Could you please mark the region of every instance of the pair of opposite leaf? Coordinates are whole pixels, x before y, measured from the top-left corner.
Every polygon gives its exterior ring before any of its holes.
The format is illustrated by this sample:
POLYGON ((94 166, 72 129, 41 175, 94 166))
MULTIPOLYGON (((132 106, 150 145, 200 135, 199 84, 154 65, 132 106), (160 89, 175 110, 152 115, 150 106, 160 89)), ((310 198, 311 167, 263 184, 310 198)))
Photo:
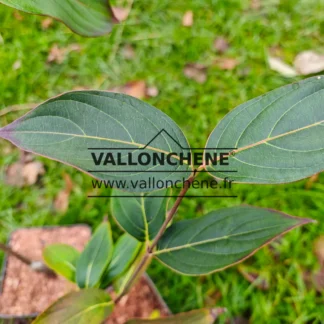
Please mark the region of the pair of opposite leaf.
POLYGON ((93 287, 107 288, 110 283, 125 272, 136 257, 142 244, 127 234, 122 235, 118 240, 114 247, 111 230, 109 223, 103 222, 97 229, 89 242, 85 248, 81 253, 71 246, 64 244, 55 244, 47 246, 43 252, 43 257, 47 266, 70 281, 76 283, 80 289, 93 287))
MULTIPOLYGON (((311 220, 292 217, 275 211, 247 206, 242 206, 213 211, 202 217, 195 219, 176 222, 170 226, 159 241, 156 249, 153 254, 159 261, 176 271, 186 275, 202 275, 221 270, 241 261, 256 251, 275 237, 300 225, 307 223, 311 220)), ((116 277, 125 271, 130 265, 138 252, 140 242, 149 244, 154 238, 165 220, 167 208, 167 199, 153 194, 138 196, 118 192, 118 197, 113 191, 112 198, 112 214, 117 222, 128 235, 121 237, 116 246, 112 260, 107 268, 111 258, 108 247, 112 246, 111 239, 105 234, 104 225, 99 228, 89 244, 78 259, 76 273, 76 281, 80 288, 95 287, 101 279, 100 287, 105 288, 116 277)), ((162 191, 162 196, 166 195, 166 191, 162 191)), ((47 260, 45 249, 45 261, 47 260)))
MULTIPOLYGON (((170 181, 175 183, 189 177, 193 170, 193 165, 180 163, 179 156, 187 156, 190 152, 190 147, 185 136, 177 124, 164 113, 148 104, 130 96, 102 91, 76 91, 63 94, 44 103, 6 127, 0 129, 0 137, 7 139, 20 148, 71 165, 100 180, 108 180, 114 185, 122 183, 124 190, 135 192, 149 192, 170 186, 170 181), (130 154, 136 162, 139 154, 151 155, 176 153, 171 157, 172 164, 153 164, 153 160, 147 165, 127 166, 130 154), (120 152, 120 161, 126 166, 116 165, 96 165, 91 157, 92 152, 96 157, 110 153, 115 156, 120 152)), ((242 104, 225 116, 212 132, 206 144, 206 152, 211 154, 222 151, 229 152, 229 166, 221 165, 204 165, 205 169, 213 176, 219 179, 229 178, 237 183, 275 184, 297 181, 322 171, 324 167, 324 129, 323 125, 324 115, 323 103, 324 95, 324 77, 318 76, 280 88, 242 104), (227 173, 229 167, 235 172, 227 173)))
POLYGON ((0 0, 0 3, 31 14, 50 16, 65 23, 68 27, 76 33, 84 36, 93 37, 102 35, 111 32, 113 24, 117 22, 108 0, 27 0, 0 0))

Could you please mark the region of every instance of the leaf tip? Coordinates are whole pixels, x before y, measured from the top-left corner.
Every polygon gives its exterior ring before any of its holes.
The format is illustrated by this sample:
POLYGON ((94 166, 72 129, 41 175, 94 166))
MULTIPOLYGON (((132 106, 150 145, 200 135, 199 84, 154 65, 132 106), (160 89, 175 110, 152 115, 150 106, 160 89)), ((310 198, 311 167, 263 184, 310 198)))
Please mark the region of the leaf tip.
MULTIPOLYGON (((292 229, 296 227, 305 225, 311 223, 318 223, 317 220, 316 220, 309 218, 304 218, 296 216, 292 216, 288 214, 281 212, 279 212, 275 210, 267 208, 268 211, 275 213, 280 213, 284 218, 289 219, 295 223, 289 228, 292 229)), ((246 206, 245 204, 244 206, 246 206)))
POLYGON ((318 224, 318 221, 313 219, 307 218, 301 218, 300 225, 303 225, 311 223, 316 224, 318 224))
POLYGON ((305 224, 313 223, 314 224, 318 224, 318 221, 315 219, 307 218, 303 218, 303 223, 302 221, 303 226, 305 224))

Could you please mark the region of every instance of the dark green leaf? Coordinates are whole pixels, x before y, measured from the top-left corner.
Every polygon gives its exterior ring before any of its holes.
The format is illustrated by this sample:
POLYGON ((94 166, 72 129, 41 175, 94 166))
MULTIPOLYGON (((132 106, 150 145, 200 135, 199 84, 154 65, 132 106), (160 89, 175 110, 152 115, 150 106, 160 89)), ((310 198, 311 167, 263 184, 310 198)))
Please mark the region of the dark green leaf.
POLYGON ((112 195, 111 202, 112 214, 117 222, 124 230, 137 239, 141 241, 149 241, 155 237, 162 225, 165 219, 168 199, 166 196, 167 194, 167 190, 159 191, 145 195, 144 194, 138 195, 114 190, 112 195))
POLYGON ((107 267, 111 260, 113 252, 113 246, 112 235, 110 226, 107 222, 103 222, 98 228, 85 248, 80 257, 77 263, 76 276, 76 282, 80 288, 86 288, 93 287, 97 286, 103 273, 107 267))
POLYGON ((246 206, 215 210, 201 218, 181 221, 170 226, 160 240, 155 255, 162 262, 174 270, 181 273, 189 275, 200 275, 222 270, 228 267, 238 263, 250 256, 263 246, 282 234, 298 226, 311 222, 312 220, 293 217, 276 211, 246 206))
POLYGON ((200 309, 185 313, 181 313, 176 315, 165 318, 153 319, 152 320, 148 319, 134 319, 127 322, 126 324, 148 324, 152 323, 161 324, 213 324, 219 314, 218 309, 212 310, 214 309, 200 309))
POLYGON ((207 170, 214 176, 220 178, 229 177, 237 182, 254 183, 282 183, 295 181, 312 175, 324 169, 324 76, 318 76, 290 85, 275 90, 241 105, 229 113, 217 126, 212 133, 207 143, 208 153, 212 154, 216 152, 209 148, 237 148, 232 150, 229 159, 229 165, 222 165, 212 166, 209 160, 207 170), (219 172, 223 170, 236 170, 236 173, 219 172))
POLYGON ((59 299, 40 315, 32 324, 63 324, 67 323, 72 324, 101 324, 105 318, 107 318, 112 312, 114 305, 110 297, 105 291, 93 288, 90 289, 82 290, 70 293, 59 299))
POLYGON ((120 237, 117 242, 114 249, 112 259, 101 280, 101 288, 106 288, 114 280, 125 272, 130 266, 137 256, 142 245, 141 243, 131 236, 126 233, 120 237))
POLYGON ((49 268, 73 282, 75 282, 76 264, 79 258, 80 254, 75 248, 69 245, 63 244, 54 244, 45 247, 43 251, 43 257, 44 261, 49 268))
POLYGON ((76 33, 86 36, 98 36, 110 32, 112 29, 112 25, 115 19, 110 8, 108 0, 27 0, 0 0, 0 2, 13 8, 33 14, 50 16, 63 22, 76 33))
POLYGON ((110 180, 109 186, 117 187, 123 180, 125 190, 135 192, 148 192, 170 186, 170 181, 180 181, 190 176, 191 166, 181 163, 179 157, 181 153, 186 155, 190 152, 187 141, 179 127, 166 115, 152 106, 130 96, 106 92, 94 91, 78 91, 64 94, 42 104, 26 115, 0 130, 0 137, 7 139, 22 149, 51 158, 75 167, 101 180, 110 180), (149 165, 141 165, 139 156, 146 156, 149 161, 149 165), (172 164, 167 163, 166 158, 172 151, 178 154, 168 157, 172 164), (162 158, 164 153, 164 160, 159 162, 156 157, 162 158), (130 159, 137 164, 130 166, 130 159))

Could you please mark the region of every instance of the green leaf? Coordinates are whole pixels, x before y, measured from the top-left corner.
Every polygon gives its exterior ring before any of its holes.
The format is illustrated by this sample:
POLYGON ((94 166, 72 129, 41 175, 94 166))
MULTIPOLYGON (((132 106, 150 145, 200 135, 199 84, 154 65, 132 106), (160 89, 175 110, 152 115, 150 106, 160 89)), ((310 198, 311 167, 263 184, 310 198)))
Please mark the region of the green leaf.
POLYGON ((103 222, 98 228, 85 248, 80 257, 77 263, 76 274, 76 282, 80 288, 84 288, 95 287, 99 283, 100 279, 111 260, 113 252, 113 246, 112 235, 110 226, 107 222, 103 222))
POLYGON ((186 156, 190 153, 188 142, 180 129, 168 116, 148 104, 127 95, 96 91, 77 91, 64 94, 42 104, 26 115, 0 130, 0 137, 7 139, 20 148, 73 166, 101 180, 110 180, 109 186, 123 188, 128 191, 135 192, 148 192, 171 186, 170 181, 181 181, 191 175, 191 166, 187 164, 182 164, 179 157, 181 153, 186 156), (140 165, 138 156, 146 156, 150 160, 148 165, 140 165), (178 154, 170 156, 171 166, 167 161, 167 157, 172 152, 178 154), (157 157, 162 158, 164 153, 164 161, 158 162, 157 157), (132 166, 130 162, 138 164, 132 166), (120 181, 124 183, 119 187, 120 181), (108 161, 111 156, 113 160, 108 161))
POLYGON ((280 88, 241 105, 232 111, 219 123, 210 136, 206 146, 206 153, 212 154, 216 153, 210 148, 237 148, 230 151, 229 165, 212 165, 208 162, 207 170, 214 176, 220 178, 229 177, 237 182, 252 183, 268 183, 272 184, 296 181, 324 170, 324 76, 318 76, 280 88), (225 170, 236 170, 238 173, 226 173, 225 170))
MULTIPOLYGON (((129 268, 125 273, 120 276, 119 276, 113 281, 113 285, 114 291, 118 294, 125 291, 127 285, 130 279, 138 268, 147 252, 147 246, 144 244, 142 244, 141 248, 137 256, 129 268)), ((141 269, 137 275, 134 281, 135 282, 143 275, 145 271, 148 267, 151 262, 152 258, 150 258, 152 257, 148 258, 144 265, 142 265, 141 269)))
POLYGON ((183 313, 182 313, 165 318, 151 319, 134 319, 126 322, 126 324, 143 324, 150 323, 155 324, 153 323, 164 324, 213 324, 216 319, 218 315, 217 309, 213 310, 214 309, 201 309, 183 313))
POLYGON ((128 233, 140 241, 149 241, 155 237, 162 225, 165 219, 168 199, 166 196, 167 194, 167 190, 160 191, 144 195, 145 194, 138 195, 114 190, 111 197, 111 202, 112 214, 119 225, 128 233))
POLYGON ((225 269, 242 261, 253 254, 259 249, 280 235, 298 226, 311 222, 312 220, 293 217, 276 211, 246 206, 237 207, 213 211, 201 218, 181 221, 170 226, 162 237, 158 244, 158 250, 153 254, 163 263, 178 272, 189 275, 198 275, 207 274, 225 269))
POLYGON ((53 244, 45 247, 43 251, 43 258, 46 265, 51 269, 57 273, 63 276, 70 281, 75 282, 76 264, 79 258, 80 254, 75 248, 69 245, 63 244, 53 244))
POLYGON ((68 294, 59 299, 40 315, 36 319, 32 324, 63 324, 67 323, 72 324, 101 324, 105 318, 106 318, 112 313, 114 305, 109 295, 105 291, 93 288, 90 289, 77 291, 68 294))
POLYGON ((120 237, 117 242, 114 249, 112 259, 101 280, 101 288, 106 288, 111 282, 124 273, 125 273, 135 259, 139 252, 142 244, 134 238, 126 233, 120 237))
POLYGON ((1 3, 25 12, 33 14, 50 16, 65 23, 69 28, 80 35, 89 36, 97 36, 108 33, 112 30, 112 24, 116 21, 111 10, 108 0, 45 0, 0 0, 1 3))

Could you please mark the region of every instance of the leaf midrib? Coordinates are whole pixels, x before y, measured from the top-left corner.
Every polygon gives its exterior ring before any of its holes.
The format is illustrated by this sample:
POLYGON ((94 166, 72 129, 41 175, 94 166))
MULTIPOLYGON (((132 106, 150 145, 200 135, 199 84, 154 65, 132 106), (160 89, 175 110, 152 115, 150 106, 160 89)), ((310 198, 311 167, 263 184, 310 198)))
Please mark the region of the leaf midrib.
MULTIPOLYGON (((236 149, 229 152, 229 156, 233 155, 237 155, 236 154, 252 148, 263 144, 267 144, 269 142, 285 136, 293 134, 303 130, 311 128, 317 126, 321 125, 324 121, 324 120, 322 120, 313 124, 302 127, 288 132, 264 139, 255 143, 245 146, 241 148, 236 149)), ((219 161, 221 157, 218 157, 216 161, 219 161)))
POLYGON ((64 264, 69 268, 71 269, 69 270, 75 271, 76 269, 75 265, 70 262, 65 260, 64 262, 63 260, 63 264, 64 264))
POLYGON ((144 195, 142 195, 141 200, 140 206, 142 213, 143 220, 145 232, 145 242, 148 243, 149 243, 149 229, 148 225, 146 212, 145 207, 144 195))
POLYGON ((261 231, 267 229, 271 229, 273 228, 282 226, 282 224, 278 224, 276 225, 270 226, 253 230, 234 234, 225 235, 221 237, 214 238, 200 241, 192 243, 188 243, 183 245, 156 251, 152 254, 157 255, 174 251, 193 247, 199 245, 211 243, 222 240, 225 240, 234 237, 242 235, 244 235, 261 231))
MULTIPOLYGON (((68 133, 52 132, 32 131, 14 131, 14 133, 18 133, 37 134, 43 134, 58 135, 75 137, 92 139, 105 141, 124 144, 131 145, 132 145, 141 149, 148 149, 157 152, 168 154, 173 153, 168 151, 167 151, 152 147, 153 146, 145 146, 145 144, 141 144, 136 142, 131 142, 120 140, 108 138, 104 138, 95 136, 86 135, 72 134, 68 133)), ((170 157, 175 159, 180 160, 180 157, 172 155, 173 156, 170 157)), ((184 164, 188 164, 184 159, 183 161, 184 164)))
POLYGON ((323 123, 324 121, 324 120, 322 120, 313 124, 302 127, 295 130, 290 131, 271 137, 264 139, 253 144, 248 145, 244 147, 231 151, 235 154, 254 147, 260 145, 264 144, 282 137, 296 133, 300 131, 314 127, 319 125, 323 123))
POLYGON ((104 307, 108 307, 113 304, 113 301, 109 301, 111 302, 107 302, 94 305, 90 306, 74 315, 65 321, 65 323, 67 323, 73 320, 78 317, 82 314, 84 314, 93 310, 94 309, 104 307))
POLYGON ((100 244, 99 244, 95 254, 94 255, 93 259, 92 257, 92 262, 88 265, 87 270, 86 276, 86 280, 85 284, 87 288, 89 287, 90 279, 92 273, 92 269, 95 262, 95 260, 97 257, 102 244, 105 236, 103 232, 101 239, 100 240, 100 244))

